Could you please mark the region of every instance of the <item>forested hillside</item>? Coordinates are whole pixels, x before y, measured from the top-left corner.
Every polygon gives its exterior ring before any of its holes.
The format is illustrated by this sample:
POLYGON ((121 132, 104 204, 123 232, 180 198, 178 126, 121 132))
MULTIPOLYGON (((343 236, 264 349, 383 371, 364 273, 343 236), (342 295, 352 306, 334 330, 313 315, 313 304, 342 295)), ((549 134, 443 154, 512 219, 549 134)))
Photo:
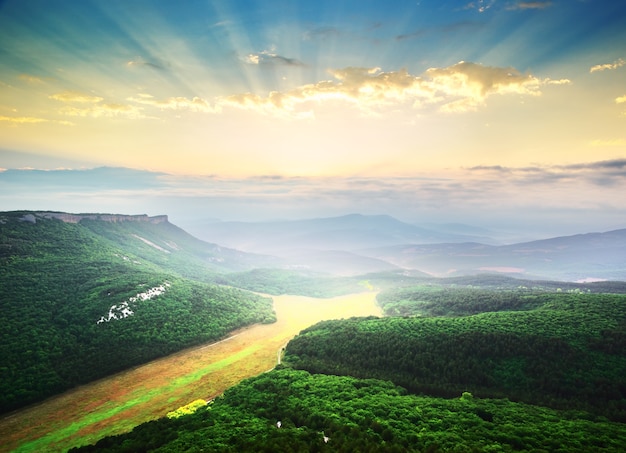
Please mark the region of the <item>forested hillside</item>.
POLYGON ((125 452, 147 451, 166 452, 201 451, 210 452, 496 452, 522 451, 529 452, 587 452, 592 451, 621 452, 626 442, 625 425, 582 413, 566 412, 499 399, 479 399, 466 392, 449 399, 413 395, 387 381, 317 374, 287 369, 279 369, 242 382, 227 391, 224 395, 192 414, 171 419, 165 418, 138 426, 131 433, 103 439, 95 445, 70 451, 125 452))
MULTIPOLYGON (((378 294, 381 305, 391 315, 401 309, 404 317, 360 318, 325 321, 304 330, 287 345, 282 365, 273 371, 243 382, 207 405, 197 404, 174 412, 167 418, 138 426, 129 434, 104 439, 79 451, 151 451, 168 452, 191 451, 293 451, 484 452, 535 451, 556 452, 622 451, 626 441, 626 297, 618 292, 624 283, 614 282, 587 285, 515 280, 500 276, 440 280, 408 278, 412 286, 390 288, 378 294)), ((372 281, 387 281, 393 274, 371 274, 372 281)))
POLYGON ((219 249, 211 256, 211 246, 197 241, 166 222, 156 224, 142 220, 125 219, 117 221, 85 219, 75 223, 31 212, 12 212, 0 214, 0 352, 0 412, 20 407, 74 386, 198 343, 219 339, 236 328, 256 322, 272 322, 274 318, 271 300, 234 288, 205 283, 211 274, 202 262, 219 259, 219 249))
POLYGON ((296 367, 316 373, 342 374, 391 380, 413 392, 449 397, 468 390, 478 396, 506 398, 562 409, 583 409, 626 423, 626 296, 610 294, 550 293, 533 293, 523 296, 505 292, 500 299, 495 292, 487 298, 484 291, 459 292, 468 296, 465 301, 452 300, 440 304, 428 302, 428 295, 425 290, 418 298, 393 304, 393 310, 430 315, 439 311, 456 317, 415 317, 326 321, 305 330, 288 345, 285 361, 296 367), (470 312, 479 314, 461 316, 470 312))

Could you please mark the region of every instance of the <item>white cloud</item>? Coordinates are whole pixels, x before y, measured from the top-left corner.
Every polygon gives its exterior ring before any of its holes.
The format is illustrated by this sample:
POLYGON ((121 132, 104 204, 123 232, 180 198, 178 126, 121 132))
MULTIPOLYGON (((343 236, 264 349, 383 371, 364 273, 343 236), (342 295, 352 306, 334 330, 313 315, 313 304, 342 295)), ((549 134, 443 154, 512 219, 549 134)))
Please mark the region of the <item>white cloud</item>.
POLYGON ((523 74, 513 68, 492 67, 470 62, 460 62, 446 68, 430 68, 421 76, 412 75, 405 70, 385 72, 378 68, 351 67, 328 71, 334 79, 305 85, 286 92, 272 92, 265 96, 249 93, 230 96, 219 99, 218 104, 258 111, 267 114, 302 116, 304 111, 311 115, 315 106, 323 102, 339 101, 356 107, 365 113, 374 113, 379 109, 391 106, 405 105, 417 109, 434 106, 444 112, 461 112, 475 110, 481 106, 489 96, 513 94, 537 96, 541 94, 541 87, 547 85, 562 85, 570 83, 568 79, 557 80, 541 79, 529 74, 523 74))
POLYGON ((545 79, 544 82, 545 84, 552 85, 568 85, 572 83, 571 80, 567 79, 561 79, 557 80, 545 79))
POLYGON ((159 100, 148 94, 143 93, 127 99, 129 101, 158 108, 162 110, 186 110, 203 113, 214 113, 219 111, 219 107, 211 106, 207 100, 199 97, 194 97, 190 99, 185 97, 170 97, 165 99, 159 100))
POLYGON ((28 124, 47 123, 49 122, 57 124, 69 126, 73 126, 74 123, 67 121, 50 120, 45 118, 25 116, 18 117, 0 116, 0 122, 4 122, 14 126, 24 124, 28 124))
POLYGON ((91 117, 95 118, 110 117, 123 117, 131 119, 136 119, 145 118, 141 108, 125 104, 113 103, 108 103, 104 104, 100 104, 85 108, 80 108, 69 106, 64 107, 60 111, 61 114, 69 116, 80 117, 91 117))
POLYGON ((625 60, 621 58, 612 63, 602 64, 595 65, 590 68, 590 73, 601 71, 610 70, 614 70, 623 66, 626 65, 626 60, 625 60))
POLYGON ((49 96, 49 98, 58 101, 68 103, 96 103, 100 102, 104 99, 101 97, 70 90, 67 90, 62 92, 54 94, 49 96))
POLYGON ((295 66, 304 66, 303 63, 296 59, 283 56, 278 54, 273 50, 265 50, 257 53, 251 53, 241 58, 244 63, 252 65, 272 65, 295 66))
POLYGON ((0 116, 0 121, 5 122, 16 124, 40 123, 44 122, 48 122, 49 120, 43 118, 33 117, 16 117, 0 116))
POLYGON ((496 2, 496 0, 478 0, 469 3, 465 5, 464 9, 474 9, 478 11, 480 13, 482 13, 486 11, 492 7, 496 2))
POLYGON ((103 103, 104 98, 80 92, 67 90, 52 95, 48 98, 68 104, 93 104, 92 106, 86 107, 78 107, 74 105, 68 105, 60 109, 59 113, 63 115, 77 117, 91 117, 95 118, 110 117, 123 117, 133 119, 146 118, 142 112, 142 108, 132 105, 113 102, 103 103))
POLYGON ((591 146, 597 147, 601 147, 622 146, 626 146, 626 139, 620 138, 616 138, 618 139, 600 139, 592 140, 590 143, 591 146))
POLYGON ((447 68, 432 68, 426 71, 426 75, 430 77, 434 85, 438 90, 451 95, 472 98, 476 100, 483 100, 488 96, 494 94, 507 94, 511 93, 529 95, 540 95, 539 88, 545 83, 531 75, 524 75, 512 68, 491 67, 469 62, 460 62, 447 68))
POLYGON ((44 80, 39 77, 27 74, 19 74, 19 79, 30 84, 37 85, 46 83, 44 81, 44 80))

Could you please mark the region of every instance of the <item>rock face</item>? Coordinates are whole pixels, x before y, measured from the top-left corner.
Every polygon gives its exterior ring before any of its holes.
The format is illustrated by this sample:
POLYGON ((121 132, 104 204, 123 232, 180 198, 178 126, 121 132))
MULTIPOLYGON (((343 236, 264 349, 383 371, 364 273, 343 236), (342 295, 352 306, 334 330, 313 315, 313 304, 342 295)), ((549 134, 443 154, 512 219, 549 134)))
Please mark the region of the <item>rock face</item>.
POLYGON ((78 223, 84 219, 105 221, 106 222, 124 222, 128 221, 145 222, 156 224, 163 223, 168 221, 168 216, 166 215, 153 216, 151 217, 145 214, 139 215, 98 214, 74 214, 58 212, 38 212, 34 214, 39 217, 48 219, 55 218, 67 223, 78 223))

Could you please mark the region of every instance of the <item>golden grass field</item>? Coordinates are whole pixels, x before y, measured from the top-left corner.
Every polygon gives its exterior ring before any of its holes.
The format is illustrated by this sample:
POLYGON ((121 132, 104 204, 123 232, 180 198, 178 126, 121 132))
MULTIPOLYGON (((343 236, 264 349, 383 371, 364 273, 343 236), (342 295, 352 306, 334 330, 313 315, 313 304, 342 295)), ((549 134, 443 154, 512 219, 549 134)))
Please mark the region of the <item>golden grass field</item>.
POLYGON ((65 451, 73 447, 93 443, 104 436, 126 432, 141 423, 164 416, 168 412, 199 398, 210 399, 244 379, 272 369, 276 363, 279 352, 286 343, 301 330, 321 320, 346 318, 356 316, 381 315, 380 308, 376 305, 376 292, 366 292, 334 298, 324 299, 288 295, 273 297, 278 322, 267 325, 257 325, 234 332, 222 341, 189 349, 80 387, 4 417, 0 421, 0 451, 37 452, 65 451))

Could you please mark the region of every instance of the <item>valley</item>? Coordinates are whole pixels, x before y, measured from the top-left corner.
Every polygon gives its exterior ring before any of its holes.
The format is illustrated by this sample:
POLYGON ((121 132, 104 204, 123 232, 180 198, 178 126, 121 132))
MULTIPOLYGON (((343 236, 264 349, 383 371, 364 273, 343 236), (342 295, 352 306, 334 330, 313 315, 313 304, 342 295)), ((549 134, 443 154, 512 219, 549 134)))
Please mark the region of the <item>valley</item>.
MULTIPOLYGON (((387 217, 353 216, 287 225, 280 229, 287 252, 231 249, 209 236, 204 242, 169 222, 166 217, 14 211, 0 214, 0 298, 3 302, 0 362, 0 451, 185 451, 195 447, 218 451, 283 451, 297 442, 297 451, 309 451, 329 436, 336 448, 346 451, 480 451, 500 445, 510 449, 584 451, 600 445, 616 452, 626 439, 626 394, 624 244, 624 230, 564 237, 507 246, 469 242, 420 244, 414 230, 387 217), (523 430, 512 434, 509 424, 521 416, 523 430), (443 278, 435 276, 450 268, 465 269, 443 278), (561 426, 548 428, 551 420, 560 420, 561 426), (170 419, 170 412, 187 415, 170 419), (545 279, 557 274, 571 278, 545 279)), ((269 246, 278 244, 264 231, 256 240, 269 246)))
POLYGON ((286 295, 273 297, 277 320, 274 324, 259 324, 233 332, 224 340, 191 348, 77 388, 43 402, 4 416, 0 421, 0 437, 3 441, 0 451, 36 452, 41 451, 64 451, 73 447, 95 442, 102 437, 126 432, 143 422, 165 416, 167 412, 199 398, 208 399, 220 394, 243 379, 268 371, 276 364, 278 351, 299 331, 319 321, 359 316, 380 315, 375 292, 364 292, 340 297, 321 299, 286 295))

